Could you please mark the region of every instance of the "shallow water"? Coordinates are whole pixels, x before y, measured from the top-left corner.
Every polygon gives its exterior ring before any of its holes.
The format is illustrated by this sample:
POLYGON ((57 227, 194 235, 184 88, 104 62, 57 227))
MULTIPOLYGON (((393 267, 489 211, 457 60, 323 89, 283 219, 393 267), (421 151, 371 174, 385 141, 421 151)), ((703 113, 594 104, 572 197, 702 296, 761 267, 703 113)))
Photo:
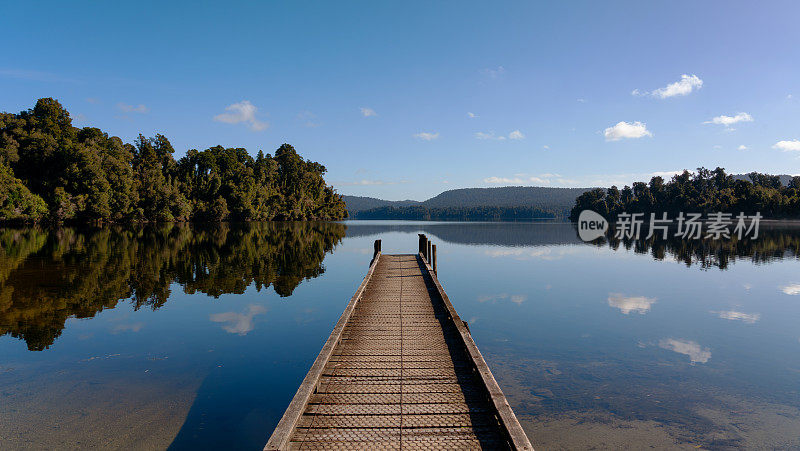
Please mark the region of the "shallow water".
POLYGON ((784 227, 766 228, 754 242, 581 243, 571 225, 542 223, 446 223, 355 221, 342 224, 258 224, 193 227, 183 225, 125 229, 0 229, 0 437, 4 448, 113 446, 161 448, 262 447, 366 271, 375 239, 382 239, 384 252, 414 252, 418 233, 425 233, 438 245, 439 277, 460 315, 469 321, 472 334, 534 444, 539 448, 642 447, 800 447, 800 228, 784 227))

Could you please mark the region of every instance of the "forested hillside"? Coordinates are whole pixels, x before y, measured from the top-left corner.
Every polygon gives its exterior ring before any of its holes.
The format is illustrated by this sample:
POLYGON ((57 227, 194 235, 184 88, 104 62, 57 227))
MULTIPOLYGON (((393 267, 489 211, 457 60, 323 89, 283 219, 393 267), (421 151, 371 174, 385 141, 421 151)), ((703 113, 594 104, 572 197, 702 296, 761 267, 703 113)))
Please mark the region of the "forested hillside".
POLYGON ((503 220, 553 218, 566 218, 579 195, 589 190, 589 188, 514 187, 501 187, 497 188, 470 188, 449 190, 423 202, 409 201, 387 201, 371 198, 351 196, 344 196, 351 217, 359 219, 414 219, 437 220, 503 220))
POLYGON ((446 191, 422 203, 425 206, 433 208, 464 207, 476 207, 483 206, 502 207, 521 206, 536 207, 545 209, 562 208, 569 209, 574 203, 575 199, 590 188, 560 188, 542 187, 510 186, 495 188, 472 188, 458 189, 446 191))
POLYGON ((377 198, 357 196, 343 195, 343 198, 346 204, 348 212, 352 215, 357 212, 382 207, 402 207, 415 205, 419 205, 421 202, 412 200, 394 201, 383 200, 377 198))
POLYGON ((245 149, 217 146, 201 151, 192 149, 177 162, 173 156, 174 150, 168 139, 160 134, 150 138, 140 135, 132 145, 93 127, 74 128, 69 114, 55 99, 43 98, 31 109, 18 114, 0 113, 0 221, 69 221, 84 222, 270 220, 337 220, 347 217, 344 201, 322 178, 327 169, 322 164, 302 159, 291 145, 285 144, 277 149, 274 156, 260 152, 255 159, 245 149))
POLYGON ((688 171, 675 175, 666 184, 662 177, 653 177, 649 183, 637 182, 619 189, 615 186, 605 189, 598 188, 582 194, 576 201, 570 216, 574 222, 582 210, 589 209, 613 220, 621 213, 667 213, 672 219, 679 213, 704 213, 721 212, 737 214, 743 212, 750 215, 760 212, 764 218, 800 218, 800 177, 792 177, 785 186, 779 176, 754 172, 747 175, 749 180, 742 180, 726 173, 724 169, 718 167, 714 171, 700 167, 694 174, 688 171))
POLYGON ((555 219, 564 217, 563 211, 544 210, 536 207, 463 207, 433 208, 420 205, 401 207, 379 207, 354 213, 355 219, 387 219, 410 220, 457 221, 508 221, 538 219, 555 219))

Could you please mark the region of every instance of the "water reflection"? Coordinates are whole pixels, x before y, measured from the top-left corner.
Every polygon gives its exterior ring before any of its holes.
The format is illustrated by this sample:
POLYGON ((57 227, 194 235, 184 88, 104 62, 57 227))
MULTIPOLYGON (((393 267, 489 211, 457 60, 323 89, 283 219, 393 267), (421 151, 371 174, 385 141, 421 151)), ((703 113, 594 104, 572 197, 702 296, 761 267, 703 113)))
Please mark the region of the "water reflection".
POLYGON ((243 336, 254 329, 253 320, 255 316, 266 313, 266 308, 260 305, 250 304, 244 313, 230 312, 211 314, 208 318, 213 322, 222 323, 222 328, 227 332, 243 336))
POLYGON ((791 284, 780 287, 780 289, 784 294, 791 295, 800 295, 800 284, 791 284))
POLYGON ((659 342, 659 347, 676 352, 677 353, 686 355, 689 357, 691 364, 700 363, 707 363, 711 357, 711 351, 707 348, 703 348, 697 343, 693 341, 671 338, 664 339, 659 342))
POLYGON ((545 448, 634 447, 799 447, 800 409, 797 380, 800 369, 798 248, 800 228, 765 228, 754 242, 674 241, 610 241, 588 244, 581 242, 571 224, 537 223, 397 223, 353 221, 342 224, 250 224, 201 227, 184 225, 152 226, 136 229, 0 229, 0 335, 0 418, 0 438, 21 437, 31 446, 51 449, 67 443, 106 445, 115 436, 144 448, 260 448, 276 424, 366 270, 374 239, 382 239, 386 252, 407 252, 416 247, 418 233, 426 233, 438 244, 440 277, 459 313, 465 319, 497 379, 535 442, 545 448), (41 350, 56 342, 47 353, 31 352, 11 336, 25 340, 31 350, 41 350), (41 430, 42 423, 62 425, 59 429, 41 430), (89 321, 65 321, 68 317, 93 318, 89 321))
POLYGON ((656 298, 650 298, 642 296, 628 296, 618 293, 610 293, 608 299, 609 306, 618 308, 623 314, 628 315, 633 312, 644 314, 648 312, 656 301, 656 298))
POLYGON ((740 240, 733 236, 729 239, 714 240, 709 238, 697 239, 685 239, 671 235, 665 240, 655 236, 636 240, 613 238, 613 231, 610 238, 597 240, 594 244, 598 246, 607 246, 615 250, 623 249, 641 254, 649 254, 656 260, 672 259, 688 266, 697 265, 704 269, 715 268, 723 270, 738 259, 745 259, 757 263, 765 263, 789 257, 800 258, 800 228, 781 226, 762 226, 757 239, 744 238, 740 240))
POLYGON ((728 310, 726 311, 711 311, 712 314, 715 314, 721 318, 734 321, 740 321, 751 324, 756 323, 760 319, 761 315, 760 313, 747 313, 739 311, 733 310, 728 310))
MULTIPOLYGON (((116 307, 119 302, 129 300, 136 310, 145 307, 155 310, 167 303, 176 282, 186 294, 203 293, 215 298, 228 293, 242 294, 252 284, 259 290, 270 286, 281 296, 289 296, 302 280, 317 277, 324 272, 323 259, 345 236, 346 226, 336 223, 250 223, 237 225, 194 226, 183 224, 151 226, 134 229, 110 228, 89 230, 72 228, 49 230, 35 228, 19 229, 0 229, 0 336, 8 334, 25 341, 29 350, 41 351, 52 345, 63 331, 67 317, 89 318, 104 310, 116 307)), ((212 315, 211 321, 219 322, 226 331, 242 335, 251 330, 253 316, 264 313, 258 305, 246 311, 212 315)), ((115 332, 138 331, 142 324, 118 326, 115 332)))
MULTIPOLYGON (((744 259, 757 263, 765 263, 789 257, 800 258, 800 228, 796 223, 776 224, 762 223, 757 240, 743 239, 720 240, 704 239, 692 240, 675 237, 673 232, 666 241, 656 236, 645 239, 644 232, 639 240, 618 239, 613 236, 588 243, 579 240, 575 224, 542 222, 538 223, 410 223, 382 224, 378 221, 350 221, 348 225, 347 238, 377 236, 393 232, 412 234, 420 232, 432 235, 444 243, 493 246, 484 252, 490 257, 510 257, 520 260, 538 259, 547 260, 559 259, 575 250, 568 245, 585 245, 611 248, 616 251, 623 250, 641 254, 649 254, 656 260, 671 259, 689 266, 696 265, 704 269, 714 268, 725 269, 738 259, 744 259)), ((800 283, 781 287, 788 294, 800 294, 800 283)))

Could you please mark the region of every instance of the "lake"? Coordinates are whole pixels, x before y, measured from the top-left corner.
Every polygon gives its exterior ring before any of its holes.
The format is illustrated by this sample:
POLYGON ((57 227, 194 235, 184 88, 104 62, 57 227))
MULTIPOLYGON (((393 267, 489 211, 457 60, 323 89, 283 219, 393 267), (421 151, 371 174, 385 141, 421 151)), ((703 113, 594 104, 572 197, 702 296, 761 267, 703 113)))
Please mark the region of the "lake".
POLYGON ((125 228, 0 228, 0 438, 3 448, 262 448, 369 266, 374 239, 382 239, 384 253, 411 253, 417 249, 417 233, 425 233, 438 247, 439 278, 535 446, 542 449, 635 448, 800 448, 800 229, 795 225, 763 226, 758 239, 747 241, 649 241, 582 243, 571 224, 352 221, 343 223, 263 223, 192 226, 183 224, 125 228))

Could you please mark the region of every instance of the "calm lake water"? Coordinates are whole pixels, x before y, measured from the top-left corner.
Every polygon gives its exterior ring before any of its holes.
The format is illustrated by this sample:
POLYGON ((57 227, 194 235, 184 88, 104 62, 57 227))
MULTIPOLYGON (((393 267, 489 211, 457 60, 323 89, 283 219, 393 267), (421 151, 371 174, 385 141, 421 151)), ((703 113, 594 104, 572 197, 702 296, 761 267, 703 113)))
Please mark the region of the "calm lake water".
POLYGON ((384 252, 410 253, 417 249, 417 233, 425 233, 438 245, 439 277, 461 317, 469 320, 471 332, 535 446, 540 449, 705 447, 800 448, 800 227, 762 227, 761 236, 752 242, 646 242, 586 244, 579 241, 572 225, 539 223, 353 222, 344 223, 264 224, 205 226, 170 225, 135 229, 0 229, 0 448, 262 448, 367 269, 374 239, 382 239, 384 252))

